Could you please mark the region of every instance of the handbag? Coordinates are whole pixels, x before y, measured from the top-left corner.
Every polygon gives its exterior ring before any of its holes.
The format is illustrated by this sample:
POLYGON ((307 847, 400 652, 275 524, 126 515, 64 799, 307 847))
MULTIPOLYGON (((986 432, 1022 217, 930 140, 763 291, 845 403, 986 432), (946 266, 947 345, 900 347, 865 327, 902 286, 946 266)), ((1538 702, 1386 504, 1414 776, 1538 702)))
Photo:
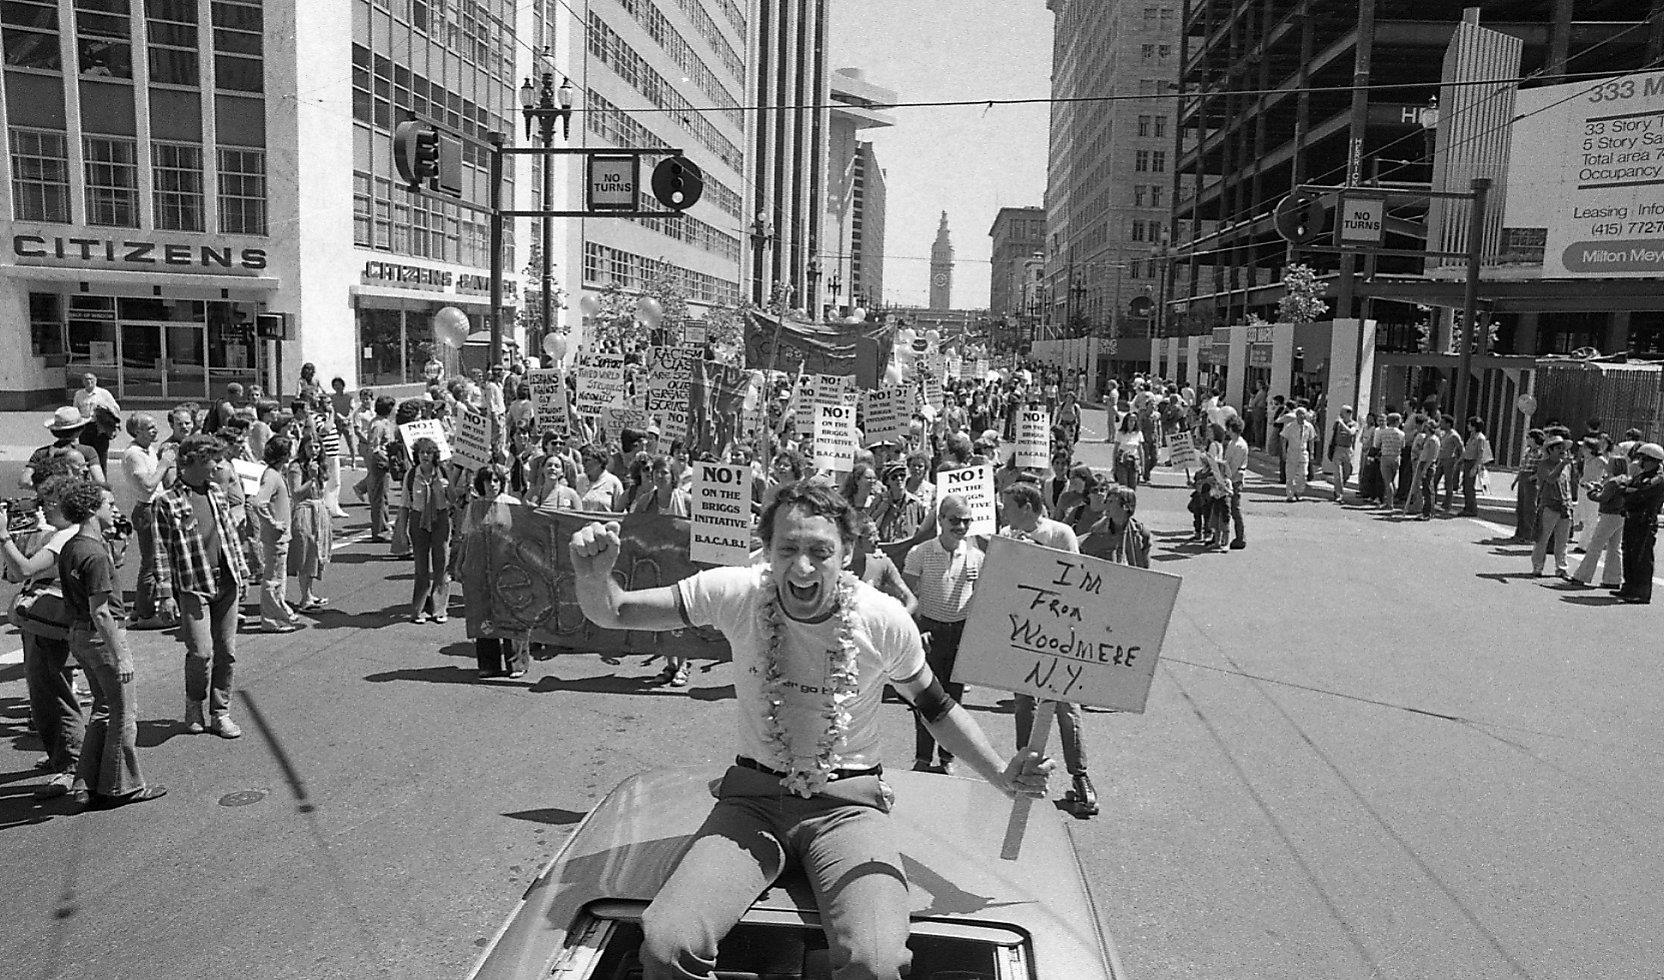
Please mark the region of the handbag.
POLYGON ((59 586, 55 584, 31 585, 24 587, 13 600, 9 615, 10 621, 21 631, 42 638, 61 641, 67 640, 70 623, 70 616, 66 601, 59 586))
POLYGON ((107 437, 112 436, 119 431, 122 426, 122 420, 118 415, 102 405, 95 405, 93 419, 94 423, 101 434, 107 437))

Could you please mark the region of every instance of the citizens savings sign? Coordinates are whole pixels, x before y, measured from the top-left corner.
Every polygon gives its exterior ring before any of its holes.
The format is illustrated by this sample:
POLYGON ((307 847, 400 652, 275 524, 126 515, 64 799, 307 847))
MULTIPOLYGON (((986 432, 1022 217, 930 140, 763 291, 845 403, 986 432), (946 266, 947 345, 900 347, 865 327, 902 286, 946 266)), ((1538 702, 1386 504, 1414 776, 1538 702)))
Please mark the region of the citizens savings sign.
POLYGON ((1508 167, 1504 230, 1498 277, 1656 277, 1664 274, 1664 71, 1654 71, 1518 91, 1508 167))

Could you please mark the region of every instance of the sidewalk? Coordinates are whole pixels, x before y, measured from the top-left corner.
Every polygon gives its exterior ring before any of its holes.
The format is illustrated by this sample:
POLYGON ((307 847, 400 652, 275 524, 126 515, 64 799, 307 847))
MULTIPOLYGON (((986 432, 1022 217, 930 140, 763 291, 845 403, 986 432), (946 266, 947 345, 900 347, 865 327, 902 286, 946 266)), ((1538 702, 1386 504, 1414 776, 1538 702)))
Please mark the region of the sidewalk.
MULTIPOLYGON (((1515 520, 1516 493, 1512 486, 1515 470, 1487 467, 1486 472, 1490 492, 1476 494, 1476 502, 1481 518, 1512 528, 1515 520)), ((1257 449, 1250 449, 1249 470, 1274 485, 1280 485, 1278 478, 1278 462, 1275 456, 1257 449)), ((1332 496, 1333 479, 1319 467, 1318 476, 1310 483, 1322 485, 1322 496, 1332 496)), ((1346 491, 1355 494, 1357 490, 1356 473, 1354 479, 1347 484, 1346 491)), ((1459 489, 1453 503, 1459 507, 1462 499, 1459 489)))

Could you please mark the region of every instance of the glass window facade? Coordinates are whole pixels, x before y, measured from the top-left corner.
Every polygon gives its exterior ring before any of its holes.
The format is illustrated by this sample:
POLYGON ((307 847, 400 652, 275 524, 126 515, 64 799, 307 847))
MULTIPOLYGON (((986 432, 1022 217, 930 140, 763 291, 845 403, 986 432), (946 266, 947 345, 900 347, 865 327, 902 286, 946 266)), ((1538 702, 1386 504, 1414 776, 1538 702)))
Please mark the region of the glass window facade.
POLYGON ((66 223, 71 222, 69 166, 67 143, 65 133, 12 128, 9 134, 9 146, 11 157, 13 212, 15 220, 66 223))
POLYGON ((4 61, 7 68, 28 68, 56 72, 63 70, 58 40, 59 18, 55 0, 8 0, 0 5, 0 25, 4 34, 4 61))
POLYGON ((242 0, 213 0, 212 7, 215 87, 222 90, 250 93, 263 93, 263 14, 258 2, 249 3, 242 0))
POLYGON ((86 224, 120 227, 139 227, 136 141, 126 138, 86 136, 84 142, 86 181, 86 224))
POLYGON ((85 76, 132 79, 132 64, 131 22, 127 0, 75 0, 76 40, 78 71, 85 76))
POLYGON ((152 142, 153 201, 154 222, 157 229, 188 231, 204 231, 204 217, 202 147, 188 144, 152 142))
POLYGON ((264 150, 220 147, 218 151, 218 194, 220 231, 231 234, 267 235, 267 187, 264 150))
POLYGON ((199 70, 197 6, 194 0, 146 0, 145 7, 148 42, 147 53, 151 85, 199 87, 199 70))

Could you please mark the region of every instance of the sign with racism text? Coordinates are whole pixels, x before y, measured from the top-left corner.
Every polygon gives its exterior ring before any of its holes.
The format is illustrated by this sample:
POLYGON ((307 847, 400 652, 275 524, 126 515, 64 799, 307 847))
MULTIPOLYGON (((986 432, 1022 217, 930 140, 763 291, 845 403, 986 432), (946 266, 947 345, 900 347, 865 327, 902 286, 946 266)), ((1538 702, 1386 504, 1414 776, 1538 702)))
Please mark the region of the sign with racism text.
POLYGON ((749 565, 752 534, 751 504, 752 486, 750 470, 747 466, 700 462, 692 464, 694 472, 691 509, 689 521, 691 536, 689 554, 692 561, 724 565, 749 565))
POLYGON ((916 403, 916 389, 911 385, 884 385, 878 389, 864 392, 863 422, 863 434, 865 445, 871 446, 881 442, 898 442, 908 434, 913 410, 916 403))
POLYGON ((1003 537, 993 537, 971 602, 952 681, 1030 695, 1040 700, 1063 701, 1142 714, 1182 580, 1178 576, 1123 565, 1003 537))
POLYGON ((576 366, 576 410, 590 419, 598 418, 603 407, 612 404, 623 404, 625 397, 625 383, 624 360, 621 355, 589 354, 576 366))
POLYGON ((818 405, 813 429, 814 463, 816 470, 824 472, 828 471, 847 472, 852 470, 857 450, 856 409, 852 404, 818 405))
POLYGON ((476 470, 490 466, 493 455, 491 431, 491 419, 483 413, 471 410, 465 410, 458 413, 455 420, 453 456, 455 462, 468 470, 476 470))
POLYGON ((532 369, 526 373, 526 383, 529 387, 539 433, 552 429, 565 436, 569 430, 567 392, 562 371, 557 369, 532 369))
POLYGON ((1020 408, 1018 414, 1015 462, 1018 467, 1047 469, 1050 465, 1050 433, 1051 423, 1049 411, 1043 407, 1028 405, 1020 408))
POLYGON ((937 501, 949 494, 960 496, 967 502, 972 523, 966 534, 970 536, 992 535, 997 531, 996 510, 997 499, 994 487, 994 468, 991 463, 958 469, 941 471, 937 475, 937 501))
POLYGON ((648 349, 646 359, 646 410, 659 420, 662 438, 667 442, 686 439, 688 428, 687 418, 691 400, 692 359, 688 356, 689 347, 654 347, 648 349))

